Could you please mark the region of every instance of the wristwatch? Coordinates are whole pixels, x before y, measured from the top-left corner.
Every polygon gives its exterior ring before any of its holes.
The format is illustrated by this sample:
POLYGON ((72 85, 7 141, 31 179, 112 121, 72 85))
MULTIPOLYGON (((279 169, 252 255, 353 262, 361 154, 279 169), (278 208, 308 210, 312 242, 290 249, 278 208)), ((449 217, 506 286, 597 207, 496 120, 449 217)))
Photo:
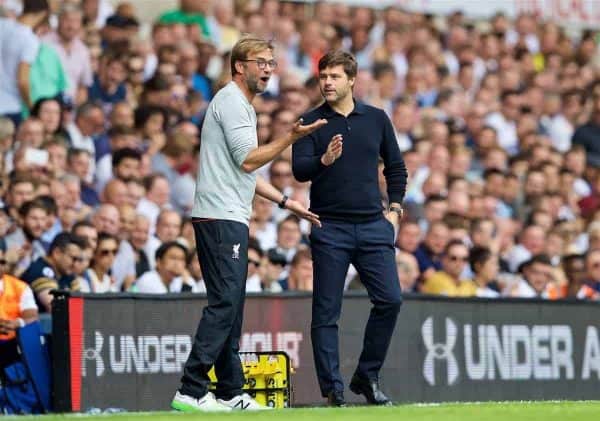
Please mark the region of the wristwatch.
POLYGON ((388 208, 389 213, 390 212, 395 212, 400 215, 404 214, 403 213, 403 208, 399 205, 393 205, 388 208))
POLYGON ((282 200, 278 203, 278 207, 281 209, 285 209, 285 207, 286 203, 289 198, 287 195, 283 195, 283 196, 282 200))

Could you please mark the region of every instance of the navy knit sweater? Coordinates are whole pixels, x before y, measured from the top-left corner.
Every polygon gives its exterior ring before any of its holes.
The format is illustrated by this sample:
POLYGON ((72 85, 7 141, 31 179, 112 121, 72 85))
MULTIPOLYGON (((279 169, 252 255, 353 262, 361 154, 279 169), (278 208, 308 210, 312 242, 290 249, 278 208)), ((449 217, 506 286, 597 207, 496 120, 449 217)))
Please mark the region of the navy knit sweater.
POLYGON ((312 181, 310 200, 310 209, 324 219, 343 220, 349 222, 363 222, 381 217, 383 208, 378 183, 378 163, 381 156, 383 160, 389 201, 401 203, 406 190, 407 171, 399 149, 391 122, 383 110, 355 101, 355 109, 346 117, 336 112, 326 103, 304 115, 304 123, 309 124, 320 118, 328 119, 328 124, 296 142, 293 147, 293 174, 299 182, 312 181), (343 153, 331 166, 324 166, 320 161, 332 137, 337 134, 343 134, 343 153))

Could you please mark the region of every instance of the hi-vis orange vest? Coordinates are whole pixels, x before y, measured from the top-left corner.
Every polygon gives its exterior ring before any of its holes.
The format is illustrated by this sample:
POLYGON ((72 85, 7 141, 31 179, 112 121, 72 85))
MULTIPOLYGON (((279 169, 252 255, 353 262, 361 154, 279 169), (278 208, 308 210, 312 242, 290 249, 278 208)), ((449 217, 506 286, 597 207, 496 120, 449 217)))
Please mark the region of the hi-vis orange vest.
MULTIPOLYGON (((15 320, 21 316, 21 312, 20 305, 22 296, 27 286, 26 283, 12 276, 6 274, 2 277, 3 283, 3 290, 0 294, 0 318, 7 320, 15 320)), ((9 340, 15 338, 16 334, 12 332, 8 334, 0 334, 0 340, 9 340)))

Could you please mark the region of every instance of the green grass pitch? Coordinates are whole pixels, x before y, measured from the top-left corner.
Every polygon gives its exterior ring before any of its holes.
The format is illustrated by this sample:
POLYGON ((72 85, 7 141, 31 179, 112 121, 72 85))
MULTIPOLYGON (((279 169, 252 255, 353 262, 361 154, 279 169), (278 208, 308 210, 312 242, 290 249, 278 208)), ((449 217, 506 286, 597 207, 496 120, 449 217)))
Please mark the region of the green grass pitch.
POLYGON ((288 409, 265 412, 241 412, 214 414, 188 414, 171 412, 139 413, 127 413, 112 415, 98 415, 88 416, 79 414, 67 415, 1 417, 3 421, 73 421, 77 420, 120 421, 185 421, 200 420, 204 421, 221 420, 282 421, 298 421, 322 419, 328 421, 438 421, 555 421, 589 421, 600 420, 600 401, 574 402, 563 401, 559 402, 509 402, 487 403, 461 403, 425 405, 401 405, 383 408, 360 406, 344 408, 308 408, 288 409))

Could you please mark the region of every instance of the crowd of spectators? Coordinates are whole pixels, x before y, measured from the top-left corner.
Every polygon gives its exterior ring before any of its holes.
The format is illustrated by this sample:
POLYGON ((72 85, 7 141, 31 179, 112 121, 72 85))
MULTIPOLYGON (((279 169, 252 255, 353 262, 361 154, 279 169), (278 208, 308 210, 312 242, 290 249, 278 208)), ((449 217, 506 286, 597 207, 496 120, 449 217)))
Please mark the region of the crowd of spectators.
MULTIPOLYGON (((24 279, 32 289, 41 312, 49 311, 55 287, 95 293, 129 291, 148 293, 205 292, 190 218, 198 164, 202 116, 213 94, 231 79, 228 51, 244 32, 275 40, 278 65, 264 95, 255 98, 260 144, 285 134, 300 115, 321 102, 316 64, 326 50, 342 48, 354 53, 360 66, 353 93, 356 99, 384 109, 391 118, 409 173, 404 219, 396 222, 397 267, 403 291, 453 296, 566 298, 596 299, 600 298, 600 58, 595 31, 568 34, 559 25, 522 14, 513 20, 499 13, 486 20, 469 21, 460 11, 447 16, 433 16, 392 7, 381 10, 327 2, 310 3, 270 0, 181 0, 176 10, 167 10, 154 22, 140 22, 135 11, 142 3, 120 3, 115 9, 105 0, 0 0, 0 198, 0 234, 6 246, 2 272, 24 279)), ((312 261, 306 239, 311 226, 260 197, 256 197, 251 221, 247 292, 311 291, 312 261)), ((289 150, 260 171, 278 189, 308 206, 310 186, 293 179, 289 150)), ((352 267, 346 279, 349 290, 362 288, 352 267)), ((385 204, 385 179, 380 189, 385 204)))

